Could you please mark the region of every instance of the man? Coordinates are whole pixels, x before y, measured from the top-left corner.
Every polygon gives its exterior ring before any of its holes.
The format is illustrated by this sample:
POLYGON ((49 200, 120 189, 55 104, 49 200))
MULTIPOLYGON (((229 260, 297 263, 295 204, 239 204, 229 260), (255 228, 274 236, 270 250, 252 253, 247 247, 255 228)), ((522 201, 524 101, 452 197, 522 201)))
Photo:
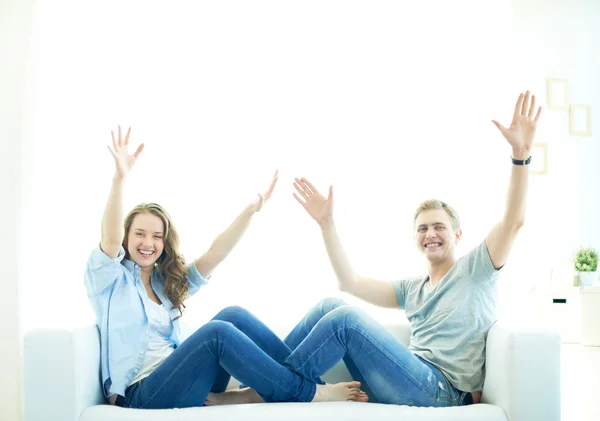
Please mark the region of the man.
POLYGON ((412 327, 410 345, 407 349, 390 333, 363 312, 338 300, 327 299, 313 308, 291 334, 298 343, 288 344, 293 351, 283 364, 309 379, 317 379, 343 358, 354 379, 360 381, 371 402, 423 406, 454 406, 480 402, 485 375, 484 370, 485 344, 487 333, 494 322, 497 297, 496 283, 500 270, 506 262, 517 235, 524 222, 530 153, 541 108, 535 109, 535 98, 528 91, 518 97, 511 125, 507 128, 493 121, 512 148, 512 169, 505 212, 502 220, 493 227, 483 242, 464 257, 457 259, 455 253, 462 234, 456 212, 447 204, 438 200, 422 202, 414 215, 415 244, 426 259, 428 275, 399 281, 389 282, 363 277, 353 271, 336 232, 333 216, 333 190, 330 186, 327 199, 305 178, 295 178, 296 199, 320 226, 327 251, 338 280, 340 289, 372 304, 383 307, 404 309, 412 327))

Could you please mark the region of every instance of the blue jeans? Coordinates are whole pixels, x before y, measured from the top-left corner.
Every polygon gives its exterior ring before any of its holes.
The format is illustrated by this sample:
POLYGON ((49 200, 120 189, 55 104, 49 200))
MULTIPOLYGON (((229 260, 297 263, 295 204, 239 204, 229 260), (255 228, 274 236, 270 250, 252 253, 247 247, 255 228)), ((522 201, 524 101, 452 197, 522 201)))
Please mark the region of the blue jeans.
POLYGON ((367 393, 370 402, 416 406, 428 406, 438 407, 463 405, 469 394, 457 390, 435 366, 413 354, 390 332, 360 309, 347 305, 340 299, 328 298, 315 305, 284 341, 292 351, 283 364, 309 380, 317 382, 322 375, 343 359, 353 379, 361 382, 361 389, 367 393))
MULTIPOLYGON (((216 317, 230 322, 253 338, 270 355, 285 366, 313 382, 322 383, 320 377, 342 359, 354 380, 361 381, 361 389, 367 393, 371 402, 417 406, 460 406, 467 394, 456 389, 435 366, 413 354, 392 334, 362 311, 346 304, 342 299, 328 298, 320 302, 307 313, 282 342, 261 322, 244 309, 233 307, 226 309, 216 317)), ((223 381, 230 381, 227 373, 223 371, 223 381)))
POLYGON ((247 311, 238 307, 229 307, 221 312, 212 320, 200 328, 187 339, 151 374, 128 388, 123 399, 118 402, 121 406, 148 409, 161 409, 203 406, 209 392, 221 392, 225 391, 231 375, 254 389, 267 402, 310 402, 316 393, 316 381, 309 380, 283 366, 281 362, 291 354, 290 349, 271 331, 247 311))
POLYGON ((435 367, 411 353, 388 331, 361 311, 345 304, 342 300, 331 298, 322 301, 310 310, 283 342, 266 326, 249 312, 239 307, 228 307, 216 315, 214 319, 187 339, 148 377, 127 389, 124 405, 137 408, 164 408, 202 406, 209 392, 224 392, 232 375, 244 384, 254 389, 266 402, 289 401, 311 401, 314 396, 317 383, 323 383, 319 377, 343 359, 353 378, 361 382, 361 387, 369 396, 370 402, 423 406, 451 406, 462 405, 465 394, 455 389, 435 367))

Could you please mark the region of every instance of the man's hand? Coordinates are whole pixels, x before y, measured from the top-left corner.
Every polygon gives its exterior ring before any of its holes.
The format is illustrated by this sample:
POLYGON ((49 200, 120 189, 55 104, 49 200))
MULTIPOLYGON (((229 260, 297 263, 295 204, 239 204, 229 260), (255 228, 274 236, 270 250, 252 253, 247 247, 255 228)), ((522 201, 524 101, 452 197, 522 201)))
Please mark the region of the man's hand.
POLYGON ((512 123, 508 129, 495 120, 492 120, 512 147, 513 153, 513 158, 518 159, 525 159, 529 157, 532 148, 535 135, 536 125, 541 113, 541 107, 538 107, 537 112, 534 116, 536 101, 535 95, 531 95, 531 104, 530 101, 530 92, 528 91, 524 94, 520 94, 516 103, 512 123))
POLYGON ((331 221, 333 213, 333 189, 330 185, 328 197, 326 198, 321 194, 318 191, 309 181, 304 178, 295 178, 294 186, 295 188, 302 198, 294 193, 293 196, 304 208, 311 217, 322 227, 326 224, 331 221))
MULTIPOLYGON (((517 235, 525 220, 526 197, 528 182, 529 169, 523 165, 512 165, 505 212, 501 221, 494 226, 486 238, 486 245, 494 268, 499 269, 505 265, 517 235)), ((535 135, 536 125, 541 113, 541 107, 539 107, 534 118, 535 106, 535 96, 532 96, 530 105, 530 91, 520 94, 515 107, 512 123, 508 130, 496 121, 492 120, 512 147, 512 157, 520 160, 529 158, 535 135)))

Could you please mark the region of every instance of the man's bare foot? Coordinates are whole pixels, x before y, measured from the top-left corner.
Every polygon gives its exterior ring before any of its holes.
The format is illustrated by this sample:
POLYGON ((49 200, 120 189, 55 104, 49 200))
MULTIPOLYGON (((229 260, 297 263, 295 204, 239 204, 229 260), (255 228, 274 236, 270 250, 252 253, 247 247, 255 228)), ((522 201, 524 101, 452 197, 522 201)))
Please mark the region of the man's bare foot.
POLYGON ((263 403, 264 401, 254 389, 248 387, 241 389, 234 389, 221 393, 209 393, 204 405, 206 406, 229 405, 234 404, 257 403, 263 403))
POLYGON ((356 381, 351 382, 342 382, 334 384, 327 384, 323 385, 317 384, 316 392, 312 402, 339 401, 356 401, 362 392, 360 389, 360 382, 356 381))

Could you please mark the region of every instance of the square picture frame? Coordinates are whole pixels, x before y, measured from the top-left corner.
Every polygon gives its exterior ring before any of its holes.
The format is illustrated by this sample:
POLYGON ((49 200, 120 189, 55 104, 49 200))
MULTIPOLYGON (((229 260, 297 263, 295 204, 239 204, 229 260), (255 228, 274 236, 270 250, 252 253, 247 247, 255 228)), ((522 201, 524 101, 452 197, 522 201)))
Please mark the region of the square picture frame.
POLYGON ((592 122, 591 105, 572 104, 570 107, 570 120, 569 118, 570 134, 573 136, 591 136, 592 134, 591 122, 592 122))
POLYGON ((542 175, 547 174, 548 170, 548 143, 534 143, 531 152, 532 160, 530 164, 529 173, 535 175, 542 175))

